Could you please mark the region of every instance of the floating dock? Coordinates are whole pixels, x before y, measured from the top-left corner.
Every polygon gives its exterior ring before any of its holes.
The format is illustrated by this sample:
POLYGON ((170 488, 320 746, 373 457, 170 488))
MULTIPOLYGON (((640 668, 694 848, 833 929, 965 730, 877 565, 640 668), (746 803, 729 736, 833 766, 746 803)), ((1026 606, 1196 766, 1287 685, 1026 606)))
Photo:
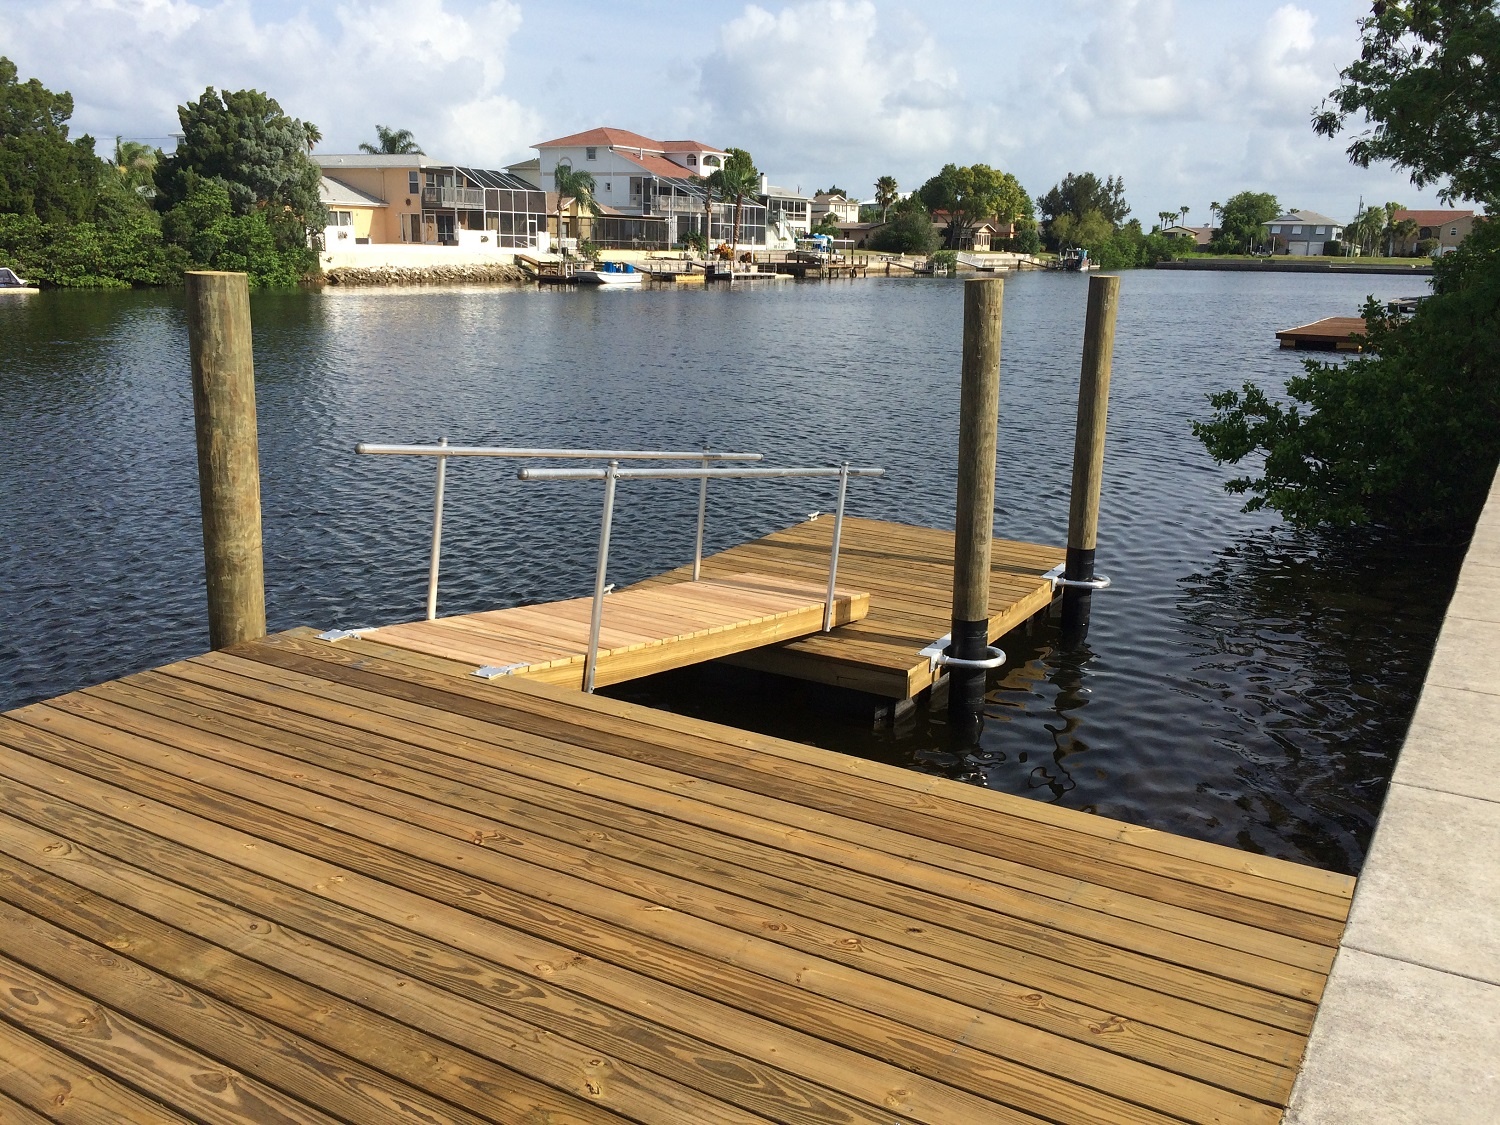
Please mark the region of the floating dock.
MULTIPOLYGON (((826 515, 704 558, 701 581, 693 583, 691 565, 659 575, 604 598, 597 684, 605 685, 720 658, 742 666, 901 700, 911 699, 932 686, 941 673, 934 658, 951 626, 954 533, 850 516, 843 523, 833 628, 821 632, 834 518, 826 515)), ((591 598, 384 626, 368 635, 385 643, 466 662, 474 670, 578 687, 587 645, 591 598)), ((992 546, 989 635, 992 642, 1049 608, 1055 594, 1051 574, 1065 560, 1062 548, 997 539, 992 546)))
MULTIPOLYGON (((931 687, 940 674, 932 658, 932 647, 950 631, 953 588, 954 533, 949 531, 846 516, 840 545, 839 585, 870 592, 869 612, 861 619, 841 628, 733 656, 733 663, 812 681, 851 688, 892 699, 910 699, 931 687)), ((992 643, 1049 607, 1055 594, 1050 574, 1065 561, 1063 548, 996 538, 992 543, 989 635, 992 643)), ((704 577, 714 578, 737 574, 797 577, 812 581, 826 574, 834 521, 825 515, 707 557, 701 566, 704 577)), ((646 580, 636 588, 680 583, 691 579, 690 566, 646 580)))
POLYGON ((359 638, 326 644, 305 631, 276 635, 0 715, 0 1046, 0 1116, 21 1120, 333 1122, 890 1122, 1273 1123, 1280 1119, 1348 912, 1352 879, 914 772, 526 680, 476 681, 469 666, 359 638))
POLYGON ((1368 328, 1362 317, 1331 317, 1308 324, 1276 332, 1276 337, 1283 349, 1352 351, 1358 352, 1363 350, 1363 339, 1368 328))
MULTIPOLYGON (((605 598, 595 683, 604 686, 698 663, 819 631, 824 623, 827 589, 819 583, 757 574, 736 574, 725 578, 628 589, 605 598)), ((506 674, 580 689, 589 642, 592 598, 575 599, 387 626, 368 632, 370 639, 401 648, 472 662, 485 679, 506 674)), ((830 623, 836 627, 858 620, 869 611, 869 594, 841 589, 835 596, 830 623)))

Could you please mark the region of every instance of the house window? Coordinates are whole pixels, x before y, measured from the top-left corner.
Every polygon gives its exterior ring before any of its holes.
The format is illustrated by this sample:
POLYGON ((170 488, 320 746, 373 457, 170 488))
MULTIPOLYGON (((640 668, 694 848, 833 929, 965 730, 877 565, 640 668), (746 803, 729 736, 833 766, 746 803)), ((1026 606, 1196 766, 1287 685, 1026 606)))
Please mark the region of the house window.
POLYGON ((1290 233, 1294 235, 1300 235, 1302 232, 1302 227, 1299 225, 1295 225, 1290 228, 1290 233))
POLYGON ((417 171, 410 171, 408 178, 408 192, 411 194, 416 194, 420 191, 419 174, 417 171))
POLYGON ((597 150, 596 147, 586 147, 585 152, 585 159, 591 161, 596 159, 597 150))
POLYGON ((1458 235, 1458 230, 1456 226, 1450 228, 1450 236, 1455 237, 1458 235))
POLYGON ((696 166, 697 162, 697 158, 695 154, 687 154, 687 166, 696 166))
POLYGON ((346 227, 353 225, 352 216, 352 212, 345 210, 334 210, 328 212, 329 218, 329 226, 346 227))
POLYGON ((606 192, 612 191, 612 181, 606 180, 604 185, 606 192))
POLYGON ((702 161, 703 165, 707 167, 719 168, 721 163, 719 157, 711 155, 705 155, 702 161))
POLYGON ((1313 233, 1316 235, 1323 235, 1327 233, 1326 228, 1322 226, 1318 226, 1313 233))

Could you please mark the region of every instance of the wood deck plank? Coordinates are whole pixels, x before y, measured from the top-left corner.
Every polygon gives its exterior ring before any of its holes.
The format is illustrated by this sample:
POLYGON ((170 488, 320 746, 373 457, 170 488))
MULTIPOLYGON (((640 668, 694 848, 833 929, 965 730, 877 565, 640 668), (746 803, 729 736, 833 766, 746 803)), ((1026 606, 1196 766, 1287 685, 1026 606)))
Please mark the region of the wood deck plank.
MULTIPOLYGON (((961 872, 968 887, 978 879, 982 884, 1101 909, 1112 928, 1118 918, 1130 918, 1222 946, 1258 954, 1279 950, 1278 936, 1260 929, 1006 861, 982 857, 933 841, 921 840, 772 798, 747 799, 742 792, 594 748, 604 740, 594 731, 564 731, 565 740, 519 736, 514 729, 455 714, 441 708, 393 699, 367 687, 348 687, 285 668, 218 653, 200 662, 241 672, 247 677, 305 692, 301 706, 374 731, 393 720, 408 720, 497 747, 521 751, 531 761, 543 759, 599 777, 612 777, 633 786, 650 787, 662 796, 636 792, 631 801, 676 809, 673 815, 739 831, 753 831, 745 825, 767 821, 833 840, 836 846, 862 847, 861 861, 874 862, 872 852, 921 863, 935 870, 961 872), (689 795, 693 805, 673 804, 681 795, 689 795)), ((1265 1017, 1271 1022, 1303 1018, 1300 1006, 1286 1011, 1279 1001, 1265 1017)), ((368 672, 372 663, 360 656, 358 672, 368 672)), ((1236 1004, 1254 1003, 1249 995, 1238 997, 1236 1004)), ((181 670, 190 677, 196 661, 181 670)), ((1214 950, 1215 964, 1227 958, 1214 950)), ((381 687, 379 675, 366 682, 381 687)))
MULTIPOLYGON (((177 1105, 193 1120, 397 1120, 387 1105, 437 1120, 738 1121, 1131 1122, 1279 1120, 1348 900, 1348 881, 787 743, 525 681, 478 682, 455 655, 393 649, 370 637, 332 645, 301 635, 276 636, 0 716, 0 912, 0 997, 37 996, 46 1016, 0 1000, 0 1048, 124 1107, 177 1105), (106 1041, 74 1031, 83 1010, 110 1030, 106 1041), (234 1076, 210 1091, 181 1088, 206 1071, 234 1076)), ((850 586, 862 561, 885 584, 910 570, 928 601, 876 618, 880 593, 841 657, 804 657, 910 679, 902 637, 941 623, 943 533, 850 520, 850 586)), ((692 589, 618 615, 622 632, 694 626, 713 638, 728 624, 692 589)), ((1047 549, 1017 545, 1001 587, 1017 607, 1049 594, 1047 549)), ((468 646, 489 635, 556 648, 545 614, 529 613, 524 627, 474 621, 452 630, 468 646)), ((817 524, 770 537, 816 590, 817 524)), ((39 1114, 57 1080, 18 1079, 0 1063, 0 1098, 39 1114)), ((718 605, 773 618, 784 611, 752 578, 718 605)))
MULTIPOLYGON (((1088 1002, 1080 1004, 1052 992, 1052 978, 1067 972, 1057 961, 1040 965, 1034 978, 1017 971, 1015 952, 943 926, 948 911, 938 903, 921 917, 891 913, 831 893, 848 875, 831 867, 802 875, 806 882, 767 878, 757 869, 740 865, 741 855, 717 862, 706 861, 701 831, 688 847, 667 833, 656 839, 613 824, 603 833, 588 819, 520 801, 511 778, 500 785, 455 784, 415 768, 410 754, 377 759, 309 736, 285 737, 272 728, 218 710, 205 720, 143 690, 122 694, 117 684, 86 692, 102 721, 150 732, 159 716, 206 733, 232 732, 237 741, 284 761, 274 773, 338 789, 344 777, 373 781, 380 789, 413 795, 451 807, 485 807, 495 819, 495 835, 529 851, 550 852, 556 863, 605 882, 642 887, 658 872, 707 886, 734 887, 739 894, 784 912, 780 922, 805 914, 817 924, 853 927, 854 937, 837 933, 809 947, 832 950, 855 964, 853 942, 866 946, 857 953, 880 954, 872 939, 936 959, 924 965, 897 969, 891 979, 928 975, 942 992, 997 1014, 1262 1098, 1286 1096, 1301 1042, 1287 1035, 1279 1059, 1269 1067, 1242 1056, 1243 1041, 1226 1036, 1226 1045, 1207 1045, 1138 1021, 1116 994, 1113 981, 1096 976, 1088 1002), (1102 1040, 1096 1028, 1108 1022, 1112 1034, 1102 1040), (606 857, 602 864, 586 853, 606 857)), ((867 882, 852 889, 863 897, 873 897, 867 882)), ((657 901, 681 907, 681 897, 661 896, 657 901)), ((238 754, 254 763, 268 760, 258 754, 238 754)), ((720 917, 736 907, 720 905, 720 917)), ((600 811, 596 801, 584 813, 600 811)), ((814 927, 802 926, 804 939, 814 927)))
MULTIPOLYGON (((730 894, 678 880, 654 879, 638 867, 628 873, 596 860, 592 866, 605 869, 598 881, 570 872, 582 864, 556 862, 534 838, 521 841, 481 817, 446 815, 418 798, 382 797, 374 786, 345 781, 338 797, 322 791, 314 804, 298 786, 283 782, 267 761, 259 774, 239 767, 222 738, 197 753, 39 705, 16 712, 16 717, 71 741, 74 766, 171 795, 180 809, 200 815, 210 811, 241 828, 250 812, 228 813, 231 804, 255 802, 266 827, 297 830, 290 821, 311 806, 324 827, 365 841, 365 861, 381 862, 378 851, 393 848, 414 870, 437 880, 468 876, 527 898, 559 905, 609 925, 660 938, 703 956, 723 956, 747 969, 948 1039, 960 1038, 986 1055, 983 1066, 1006 1077, 1013 1105, 1036 1112, 1043 1106, 1020 1086, 1059 1094, 1058 1082, 1081 1081, 1099 1093, 1069 1096, 1091 1105, 1101 1120, 1126 1120, 1137 1101, 1165 1114, 1187 1107, 1197 1117, 1252 1120, 1258 1107, 1243 1096, 976 1009, 966 999, 984 991, 971 980, 957 988, 958 971, 930 958, 899 954, 873 941, 851 941, 846 932, 826 930, 804 917, 767 912, 730 894), (479 845, 456 861, 444 838, 479 845), (503 853, 487 844, 496 838, 506 841, 503 853), (728 935, 735 930, 748 936, 738 943, 728 935), (108 763, 82 746, 110 755, 108 763)), ((681 1090, 675 1096, 695 1120, 706 1111, 681 1090)), ((628 1067, 614 1060, 617 1090, 628 1067)), ((188 741, 207 742, 194 731, 188 741)), ((1258 1088, 1258 1097, 1276 1096, 1258 1088)))
MULTIPOLYGON (((914 890, 936 889, 952 898, 936 898, 929 919, 1010 945, 1004 955, 1010 962, 1061 957, 1088 969, 1049 968, 1048 975, 1079 990, 1070 994, 1084 1000, 1106 993, 1111 975, 1125 981, 1133 1002, 1164 1015, 1145 1017, 1199 1037, 1254 1048, 1265 1039, 1269 1059, 1284 1058, 1286 1047, 1271 1030, 1219 1012, 1204 1012, 1178 1004, 1172 997, 1190 991, 1171 965, 1194 962, 1211 971, 1255 978, 1259 962, 1218 945, 1181 937, 1099 911, 953 875, 947 871, 869 850, 854 851, 841 841, 801 830, 790 841, 779 822, 742 815, 669 792, 653 791, 631 779, 613 779, 590 767, 599 763, 588 756, 551 766, 536 743, 527 743, 526 753, 513 754, 475 725, 463 725, 465 744, 485 745, 485 767, 512 771, 498 784, 502 792, 526 791, 545 801, 548 788, 566 793, 587 787, 589 819, 596 822, 605 810, 598 801, 609 797, 622 809, 637 810, 635 822, 661 825, 676 838, 675 820, 700 830, 693 838, 701 848, 702 829, 722 834, 733 854, 742 857, 745 844, 757 844, 813 862, 826 862, 846 880, 856 871, 897 883, 892 893, 898 905, 914 890), (1168 969, 1137 957, 1131 950, 1154 952, 1167 961, 1168 969), (1137 984, 1154 985, 1160 993, 1142 994, 1137 984), (1125 944, 1125 949, 1094 942, 1101 938, 1125 944), (1084 936, 1085 942, 1074 942, 1069 934, 1084 936)), ((338 713, 337 707, 311 695, 290 699, 283 690, 186 665, 181 672, 217 692, 266 700, 276 708, 303 708, 309 715, 338 713)), ((415 746, 443 750, 445 733, 411 726, 392 715, 376 716, 357 741, 362 747, 389 736, 403 739, 392 752, 399 758, 410 756, 415 746)), ((334 721, 319 727, 292 723, 283 709, 278 722, 292 726, 298 737, 350 728, 334 721)), ((1269 982, 1280 980, 1280 966, 1265 966, 1269 982)), ((811 880, 819 885, 827 876, 815 873, 811 880)))

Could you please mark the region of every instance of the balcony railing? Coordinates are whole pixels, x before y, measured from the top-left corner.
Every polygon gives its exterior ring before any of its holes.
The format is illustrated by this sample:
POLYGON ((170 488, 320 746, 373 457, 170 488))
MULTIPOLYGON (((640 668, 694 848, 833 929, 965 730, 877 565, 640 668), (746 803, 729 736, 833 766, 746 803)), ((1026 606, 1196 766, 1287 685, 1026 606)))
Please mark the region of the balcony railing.
POLYGON ((421 199, 424 207, 462 208, 484 210, 484 191, 479 189, 444 187, 427 187, 423 189, 421 199))

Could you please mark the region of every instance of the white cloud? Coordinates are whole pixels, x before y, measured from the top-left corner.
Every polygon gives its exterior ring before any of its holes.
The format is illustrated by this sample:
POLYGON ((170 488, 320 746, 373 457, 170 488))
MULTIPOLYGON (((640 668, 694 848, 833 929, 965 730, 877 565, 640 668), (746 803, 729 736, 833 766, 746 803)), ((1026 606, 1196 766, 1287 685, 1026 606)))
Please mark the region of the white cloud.
POLYGON ((24 76, 39 75, 50 88, 71 90, 75 99, 74 128, 100 136, 164 137, 177 129, 175 106, 200 95, 205 87, 265 89, 290 114, 318 123, 325 136, 322 151, 348 151, 373 136, 375 123, 411 129, 426 150, 449 160, 494 163, 522 158, 540 123, 537 113, 503 92, 506 51, 522 20, 514 0, 492 0, 463 13, 445 0, 348 0, 310 14, 305 8, 278 18, 250 0, 223 0, 209 5, 182 0, 52 0, 44 4, 0 8, 0 37, 24 76))
POLYGON ((889 158, 905 163, 952 154, 964 148, 975 127, 955 69, 929 31, 915 22, 893 28, 883 28, 875 5, 867 0, 813 0, 771 11, 753 4, 721 28, 718 49, 701 63, 700 90, 706 110, 705 128, 729 144, 775 155, 759 162, 782 174, 828 175, 857 155, 861 162, 889 158))

